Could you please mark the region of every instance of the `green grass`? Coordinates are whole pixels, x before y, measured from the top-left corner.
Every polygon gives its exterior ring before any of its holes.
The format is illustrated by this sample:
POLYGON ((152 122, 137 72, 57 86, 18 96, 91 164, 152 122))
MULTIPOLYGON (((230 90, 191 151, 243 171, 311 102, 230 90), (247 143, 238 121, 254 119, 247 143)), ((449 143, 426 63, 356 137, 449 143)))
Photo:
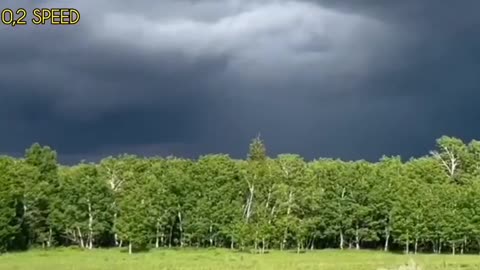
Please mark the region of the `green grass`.
POLYGON ((0 270, 121 270, 148 270, 152 269, 219 270, 253 269, 257 270, 307 270, 311 269, 340 270, 376 270, 380 268, 395 269, 407 263, 412 259, 424 270, 435 269, 480 269, 480 256, 470 255, 406 255, 369 251, 348 251, 328 250, 308 252, 303 254, 297 254, 293 252, 282 252, 278 251, 263 255, 259 255, 221 250, 158 250, 130 255, 117 249, 84 251, 72 249, 57 249, 49 251, 35 250, 29 252, 5 254, 0 256, 0 270))

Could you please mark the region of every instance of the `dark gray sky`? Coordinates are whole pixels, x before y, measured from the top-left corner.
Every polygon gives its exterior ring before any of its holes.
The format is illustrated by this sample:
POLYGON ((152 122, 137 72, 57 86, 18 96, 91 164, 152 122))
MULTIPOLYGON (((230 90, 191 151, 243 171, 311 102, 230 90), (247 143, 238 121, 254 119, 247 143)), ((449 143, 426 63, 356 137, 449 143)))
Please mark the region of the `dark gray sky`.
POLYGON ((34 142, 50 145, 58 151, 63 162, 72 163, 82 159, 95 160, 113 154, 165 155, 172 154, 189 157, 210 153, 227 153, 235 157, 245 157, 250 138, 261 132, 271 155, 288 152, 301 154, 308 159, 323 157, 376 160, 382 155, 401 155, 406 158, 425 154, 434 147, 435 139, 443 135, 456 136, 466 140, 480 137, 480 75, 480 1, 407 0, 401 1, 371 0, 303 0, 282 1, 278 0, 80 0, 48 1, 2 0, 0 8, 71 7, 81 11, 81 22, 74 26, 0 26, 0 153, 22 155, 25 148, 34 142))

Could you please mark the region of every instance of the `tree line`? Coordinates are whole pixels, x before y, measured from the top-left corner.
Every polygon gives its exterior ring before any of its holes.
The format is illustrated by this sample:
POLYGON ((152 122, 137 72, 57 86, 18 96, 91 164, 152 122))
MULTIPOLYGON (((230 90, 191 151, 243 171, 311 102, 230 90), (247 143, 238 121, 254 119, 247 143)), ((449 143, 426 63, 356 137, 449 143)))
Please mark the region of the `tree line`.
POLYGON ((23 250, 33 247, 76 246, 88 249, 99 247, 126 247, 130 252, 145 248, 176 247, 218 247, 248 250, 263 254, 271 249, 296 249, 299 253, 306 250, 327 248, 378 249, 410 252, 455 253, 480 253, 480 141, 473 141, 466 144, 460 139, 444 136, 437 140, 437 150, 423 157, 402 161, 400 157, 384 157, 377 162, 319 159, 308 162, 298 155, 284 154, 269 158, 261 138, 253 139, 246 160, 237 160, 222 154, 202 156, 195 160, 172 157, 141 158, 133 155, 123 155, 105 158, 98 163, 83 163, 73 166, 58 165, 56 152, 49 147, 36 144, 27 149, 24 158, 0 157, 0 251, 23 250))

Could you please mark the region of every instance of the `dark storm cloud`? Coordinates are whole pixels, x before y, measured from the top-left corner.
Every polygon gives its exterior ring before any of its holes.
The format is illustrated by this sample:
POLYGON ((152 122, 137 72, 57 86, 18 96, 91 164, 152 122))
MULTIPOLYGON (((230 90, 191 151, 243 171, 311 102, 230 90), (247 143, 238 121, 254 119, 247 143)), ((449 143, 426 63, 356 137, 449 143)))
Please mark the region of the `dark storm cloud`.
MULTIPOLYGON (((124 152, 149 155, 160 154, 176 154, 190 156, 212 152, 226 152, 239 157, 244 156, 250 138, 261 131, 272 153, 295 152, 310 158, 321 156, 375 159, 384 154, 420 155, 433 146, 434 139, 444 133, 471 139, 479 129, 464 122, 475 120, 480 114, 475 104, 478 81, 475 71, 479 69, 477 27, 479 21, 473 1, 464 1, 454 6, 435 1, 235 1, 204 0, 200 1, 139 1, 133 6, 130 1, 68 1, 61 4, 79 9, 82 15, 80 25, 69 27, 30 26, 21 28, 0 27, 0 128, 0 152, 18 153, 35 140, 56 147, 66 162, 124 152)), ((45 1, 35 6, 55 6, 55 1, 45 1)), ((23 6, 17 1, 11 1, 10 7, 23 6)))
MULTIPOLYGON (((476 104, 480 97, 479 91, 480 80, 476 71, 480 66, 480 55, 476 49, 480 44, 478 33, 480 19, 476 14, 480 7, 479 1, 463 1, 455 3, 444 1, 340 1, 318 0, 317 3, 339 10, 361 14, 381 20, 408 34, 403 36, 412 42, 401 51, 404 61, 397 62, 392 61, 391 67, 371 74, 357 88, 367 89, 370 98, 380 97, 388 103, 393 103, 400 98, 410 98, 411 102, 404 105, 410 109, 416 111, 412 118, 398 119, 396 131, 389 136, 378 136, 379 139, 391 138, 391 143, 385 147, 386 151, 416 155, 427 152, 428 147, 433 147, 432 139, 447 134, 461 137, 468 140, 479 137, 480 130, 472 125, 480 116, 480 111, 476 104), (404 130, 408 136, 399 136, 398 131, 404 130)), ((396 114, 395 110, 385 110, 386 118, 396 114)))

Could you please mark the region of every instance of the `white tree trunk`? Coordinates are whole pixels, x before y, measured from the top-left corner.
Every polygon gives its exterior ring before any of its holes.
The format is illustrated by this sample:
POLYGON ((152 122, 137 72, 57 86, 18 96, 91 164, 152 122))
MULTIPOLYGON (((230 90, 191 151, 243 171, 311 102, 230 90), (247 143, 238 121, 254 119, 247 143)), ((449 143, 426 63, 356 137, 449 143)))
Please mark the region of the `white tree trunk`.
POLYGON ((457 156, 451 150, 446 147, 442 147, 447 155, 449 157, 447 158, 443 158, 438 152, 432 151, 431 154, 435 157, 440 160, 442 164, 446 169, 450 178, 453 178, 455 174, 456 170, 459 165, 459 161, 457 156))
POLYGON ((133 243, 129 242, 128 251, 129 249, 129 254, 132 254, 132 244, 133 243))
POLYGON ((159 236, 160 224, 158 220, 157 219, 156 228, 156 237, 155 246, 158 250, 159 246, 159 236))
POLYGON ((52 235, 52 230, 53 229, 49 228, 49 233, 47 243, 47 247, 51 247, 52 235))
POLYGON ((384 250, 385 252, 388 251, 389 247, 390 229, 389 231, 388 224, 385 228, 385 241, 384 250))
MULTIPOLYGON (((116 230, 117 213, 115 210, 113 217, 113 224, 114 238, 115 246, 121 246, 118 240, 118 236, 116 230)), ((115 203, 114 204, 115 206, 115 203)))
MULTIPOLYGON (((289 194, 287 204, 288 205, 286 217, 287 217, 287 221, 291 211, 291 204, 293 200, 293 191, 290 191, 289 194)), ((288 224, 285 229, 284 234, 283 243, 286 243, 287 239, 286 240, 288 231, 288 224)))
POLYGON ((88 225, 89 231, 88 244, 88 248, 91 249, 93 248, 93 217, 91 205, 89 198, 87 201, 88 203, 88 212, 89 220, 88 225))
MULTIPOLYGON (((343 229, 341 226, 340 231, 340 249, 343 250, 344 246, 344 240, 343 229)), ((347 188, 343 187, 341 195, 341 198, 342 202, 345 196, 346 190, 346 189, 347 188)), ((342 217, 343 219, 343 216, 342 217)), ((342 224, 341 225, 342 227, 342 224)))
POLYGON ((179 223, 180 237, 179 235, 180 239, 179 238, 180 242, 180 247, 183 247, 184 246, 183 239, 183 232, 182 217, 181 212, 178 212, 179 223))
POLYGON ((83 248, 85 247, 83 237, 81 231, 79 227, 77 227, 78 236, 80 241, 80 247, 83 248))
POLYGON ((359 232, 358 223, 356 226, 355 233, 356 249, 359 250, 360 248, 360 243, 359 232))
MULTIPOLYGON (((110 185, 110 187, 113 193, 116 193, 122 184, 124 179, 120 179, 116 176, 115 169, 113 168, 106 167, 107 172, 111 175, 108 181, 110 185)), ((116 232, 116 226, 117 214, 116 210, 115 210, 113 220, 113 224, 114 238, 115 246, 121 247, 122 243, 118 241, 118 236, 116 232)), ((116 207, 116 202, 114 199, 113 204, 113 208, 115 209, 116 207)))
POLYGON ((271 198, 271 194, 273 187, 269 189, 266 202, 265 209, 268 209, 269 207, 270 200, 271 198))
POLYGON ((344 238, 343 231, 344 230, 340 229, 340 242, 339 246, 342 251, 344 247, 344 238))
MULTIPOLYGON (((77 236, 76 237, 76 232, 73 228, 73 230, 71 230, 72 234, 72 240, 74 243, 78 243, 77 236)), ((69 229, 68 231, 70 231, 69 229)))
POLYGON ((409 239, 409 235, 407 231, 406 247, 406 254, 409 254, 409 246, 410 244, 409 239))
POLYGON ((249 223, 248 222, 251 215, 252 204, 253 202, 254 192, 255 188, 253 184, 248 183, 249 187, 249 197, 247 200, 245 211, 245 223, 249 223))
POLYGON ((210 235, 209 233, 209 238, 210 246, 213 246, 213 242, 212 233, 213 230, 212 225, 210 225, 209 229, 210 235))

